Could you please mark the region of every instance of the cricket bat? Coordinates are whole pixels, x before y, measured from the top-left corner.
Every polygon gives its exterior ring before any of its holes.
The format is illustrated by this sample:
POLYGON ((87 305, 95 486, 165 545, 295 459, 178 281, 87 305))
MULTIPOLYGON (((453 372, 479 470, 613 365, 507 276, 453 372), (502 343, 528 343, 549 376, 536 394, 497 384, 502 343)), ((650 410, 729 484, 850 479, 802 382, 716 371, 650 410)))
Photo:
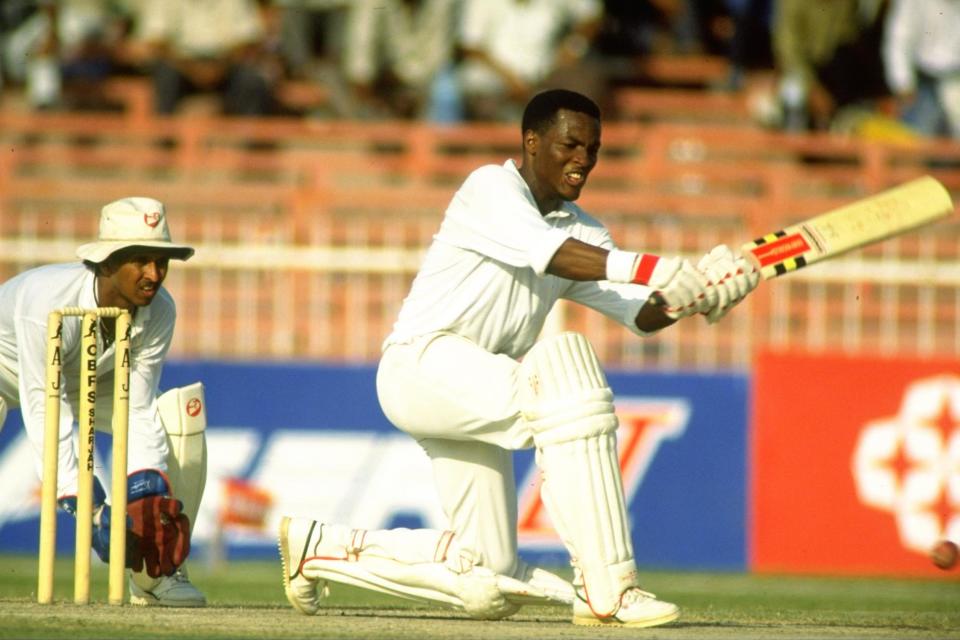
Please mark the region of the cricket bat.
POLYGON ((925 176, 814 217, 741 245, 741 254, 754 263, 764 280, 780 276, 810 265, 925 225, 950 215, 955 210, 950 195, 944 186, 931 176, 925 176))

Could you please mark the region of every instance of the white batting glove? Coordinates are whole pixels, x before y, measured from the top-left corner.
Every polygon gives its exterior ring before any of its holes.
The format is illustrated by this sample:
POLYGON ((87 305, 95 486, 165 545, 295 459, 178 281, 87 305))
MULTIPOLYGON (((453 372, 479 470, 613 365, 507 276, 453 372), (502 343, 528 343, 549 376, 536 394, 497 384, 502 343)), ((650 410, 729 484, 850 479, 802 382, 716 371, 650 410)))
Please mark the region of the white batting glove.
POLYGON ((738 257, 725 245, 719 245, 715 247, 698 262, 698 267, 709 279, 711 284, 709 288, 717 290, 716 304, 705 313, 708 323, 712 324, 717 322, 750 293, 758 285, 760 276, 758 271, 742 257, 738 257))
POLYGON ((706 275, 697 269, 687 260, 682 260, 680 267, 668 283, 661 288, 657 289, 656 294, 664 301, 664 314, 673 319, 678 319, 700 313, 706 313, 717 306, 717 287, 711 287, 710 282, 706 275))

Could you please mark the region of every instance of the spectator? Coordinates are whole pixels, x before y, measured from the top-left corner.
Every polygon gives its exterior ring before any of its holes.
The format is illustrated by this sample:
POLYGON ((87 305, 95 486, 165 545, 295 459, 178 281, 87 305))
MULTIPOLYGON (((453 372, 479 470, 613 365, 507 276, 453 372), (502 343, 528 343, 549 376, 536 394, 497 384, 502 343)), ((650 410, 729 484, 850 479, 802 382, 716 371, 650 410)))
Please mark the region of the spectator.
POLYGON ((273 0, 272 4, 280 10, 281 16, 280 34, 281 34, 280 52, 290 76, 296 78, 310 78, 318 71, 317 67, 329 62, 339 63, 343 46, 346 18, 351 4, 350 0, 273 0))
POLYGON ((625 56, 633 58, 652 53, 671 52, 688 44, 692 31, 684 31, 690 24, 685 11, 687 2, 683 0, 603 0, 604 12, 603 23, 596 39, 596 46, 606 56, 625 56))
POLYGON ((312 115, 331 115, 335 117, 353 117, 353 104, 344 74, 342 62, 347 16, 350 10, 351 0, 273 0, 273 5, 280 13, 277 51, 282 60, 287 77, 301 81, 301 87, 314 82, 318 93, 323 93, 323 98, 308 107, 307 111, 312 115))
POLYGON ((155 112, 166 115, 174 113, 183 97, 195 93, 215 93, 219 95, 223 113, 230 115, 272 115, 277 111, 273 92, 283 73, 279 58, 267 48, 265 26, 259 11, 258 3, 253 0, 165 0, 161 2, 145 2, 140 5, 139 36, 143 50, 140 54, 153 72, 155 112))
POLYGON ((459 92, 455 86, 453 60, 457 19, 458 0, 356 0, 349 8, 344 55, 344 69, 357 105, 356 115, 408 118, 426 118, 443 121, 460 121, 459 92))
POLYGON ((768 67, 770 63, 770 25, 773 0, 724 0, 731 20, 731 33, 725 48, 730 67, 725 79, 713 88, 725 91, 737 91, 743 88, 745 74, 748 68, 758 66, 768 67))
POLYGON ((897 100, 901 120, 920 134, 930 136, 945 135, 960 138, 960 26, 960 3, 956 0, 893 0, 884 35, 883 50, 888 84, 897 100))
POLYGON ((10 14, 3 17, 17 22, 4 38, 4 60, 12 80, 24 83, 29 105, 37 109, 103 109, 112 107, 103 97, 101 86, 116 66, 128 17, 120 4, 106 0, 42 0, 34 3, 11 3, 10 14))
POLYGON ((784 112, 782 125, 788 129, 826 129, 839 108, 884 95, 886 91, 878 36, 882 21, 884 0, 777 0, 774 9, 774 22, 772 40, 775 64, 779 79, 779 98, 784 112))
POLYGON ((518 119, 526 102, 540 88, 547 85, 578 90, 595 97, 602 103, 605 90, 602 71, 588 53, 603 21, 603 6, 599 0, 465 0, 460 40, 464 57, 461 76, 467 118, 475 120, 501 120, 518 119))

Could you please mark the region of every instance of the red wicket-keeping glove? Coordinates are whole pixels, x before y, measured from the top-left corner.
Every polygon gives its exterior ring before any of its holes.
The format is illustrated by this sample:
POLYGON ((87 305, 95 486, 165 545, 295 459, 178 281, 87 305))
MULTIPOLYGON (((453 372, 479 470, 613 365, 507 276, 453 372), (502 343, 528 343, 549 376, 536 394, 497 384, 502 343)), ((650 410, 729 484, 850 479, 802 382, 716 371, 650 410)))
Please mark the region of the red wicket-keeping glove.
POLYGON ((151 578, 172 575, 187 558, 190 548, 190 523, 186 515, 182 513, 182 503, 171 495, 168 480, 158 470, 148 469, 131 474, 128 479, 128 500, 127 511, 129 528, 136 538, 135 544, 129 545, 127 566, 138 572, 145 570, 151 578))

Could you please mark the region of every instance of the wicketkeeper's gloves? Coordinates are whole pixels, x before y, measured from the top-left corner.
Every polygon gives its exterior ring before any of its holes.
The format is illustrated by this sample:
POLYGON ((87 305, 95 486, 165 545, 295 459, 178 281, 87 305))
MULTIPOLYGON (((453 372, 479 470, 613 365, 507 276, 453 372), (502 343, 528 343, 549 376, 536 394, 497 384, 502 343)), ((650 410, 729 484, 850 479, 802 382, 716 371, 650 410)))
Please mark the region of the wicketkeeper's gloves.
MULTIPOLYGON (((171 495, 168 481, 162 473, 152 468, 133 473, 128 478, 127 532, 126 537, 126 567, 138 572, 145 571, 152 578, 172 575, 187 558, 190 548, 190 524, 187 516, 182 513, 182 503, 171 495)), ((109 562, 110 520, 110 505, 105 503, 106 494, 98 479, 94 478, 92 547, 103 562, 109 562)), ((76 516, 76 495, 69 495, 58 499, 59 506, 72 515, 76 516)))

